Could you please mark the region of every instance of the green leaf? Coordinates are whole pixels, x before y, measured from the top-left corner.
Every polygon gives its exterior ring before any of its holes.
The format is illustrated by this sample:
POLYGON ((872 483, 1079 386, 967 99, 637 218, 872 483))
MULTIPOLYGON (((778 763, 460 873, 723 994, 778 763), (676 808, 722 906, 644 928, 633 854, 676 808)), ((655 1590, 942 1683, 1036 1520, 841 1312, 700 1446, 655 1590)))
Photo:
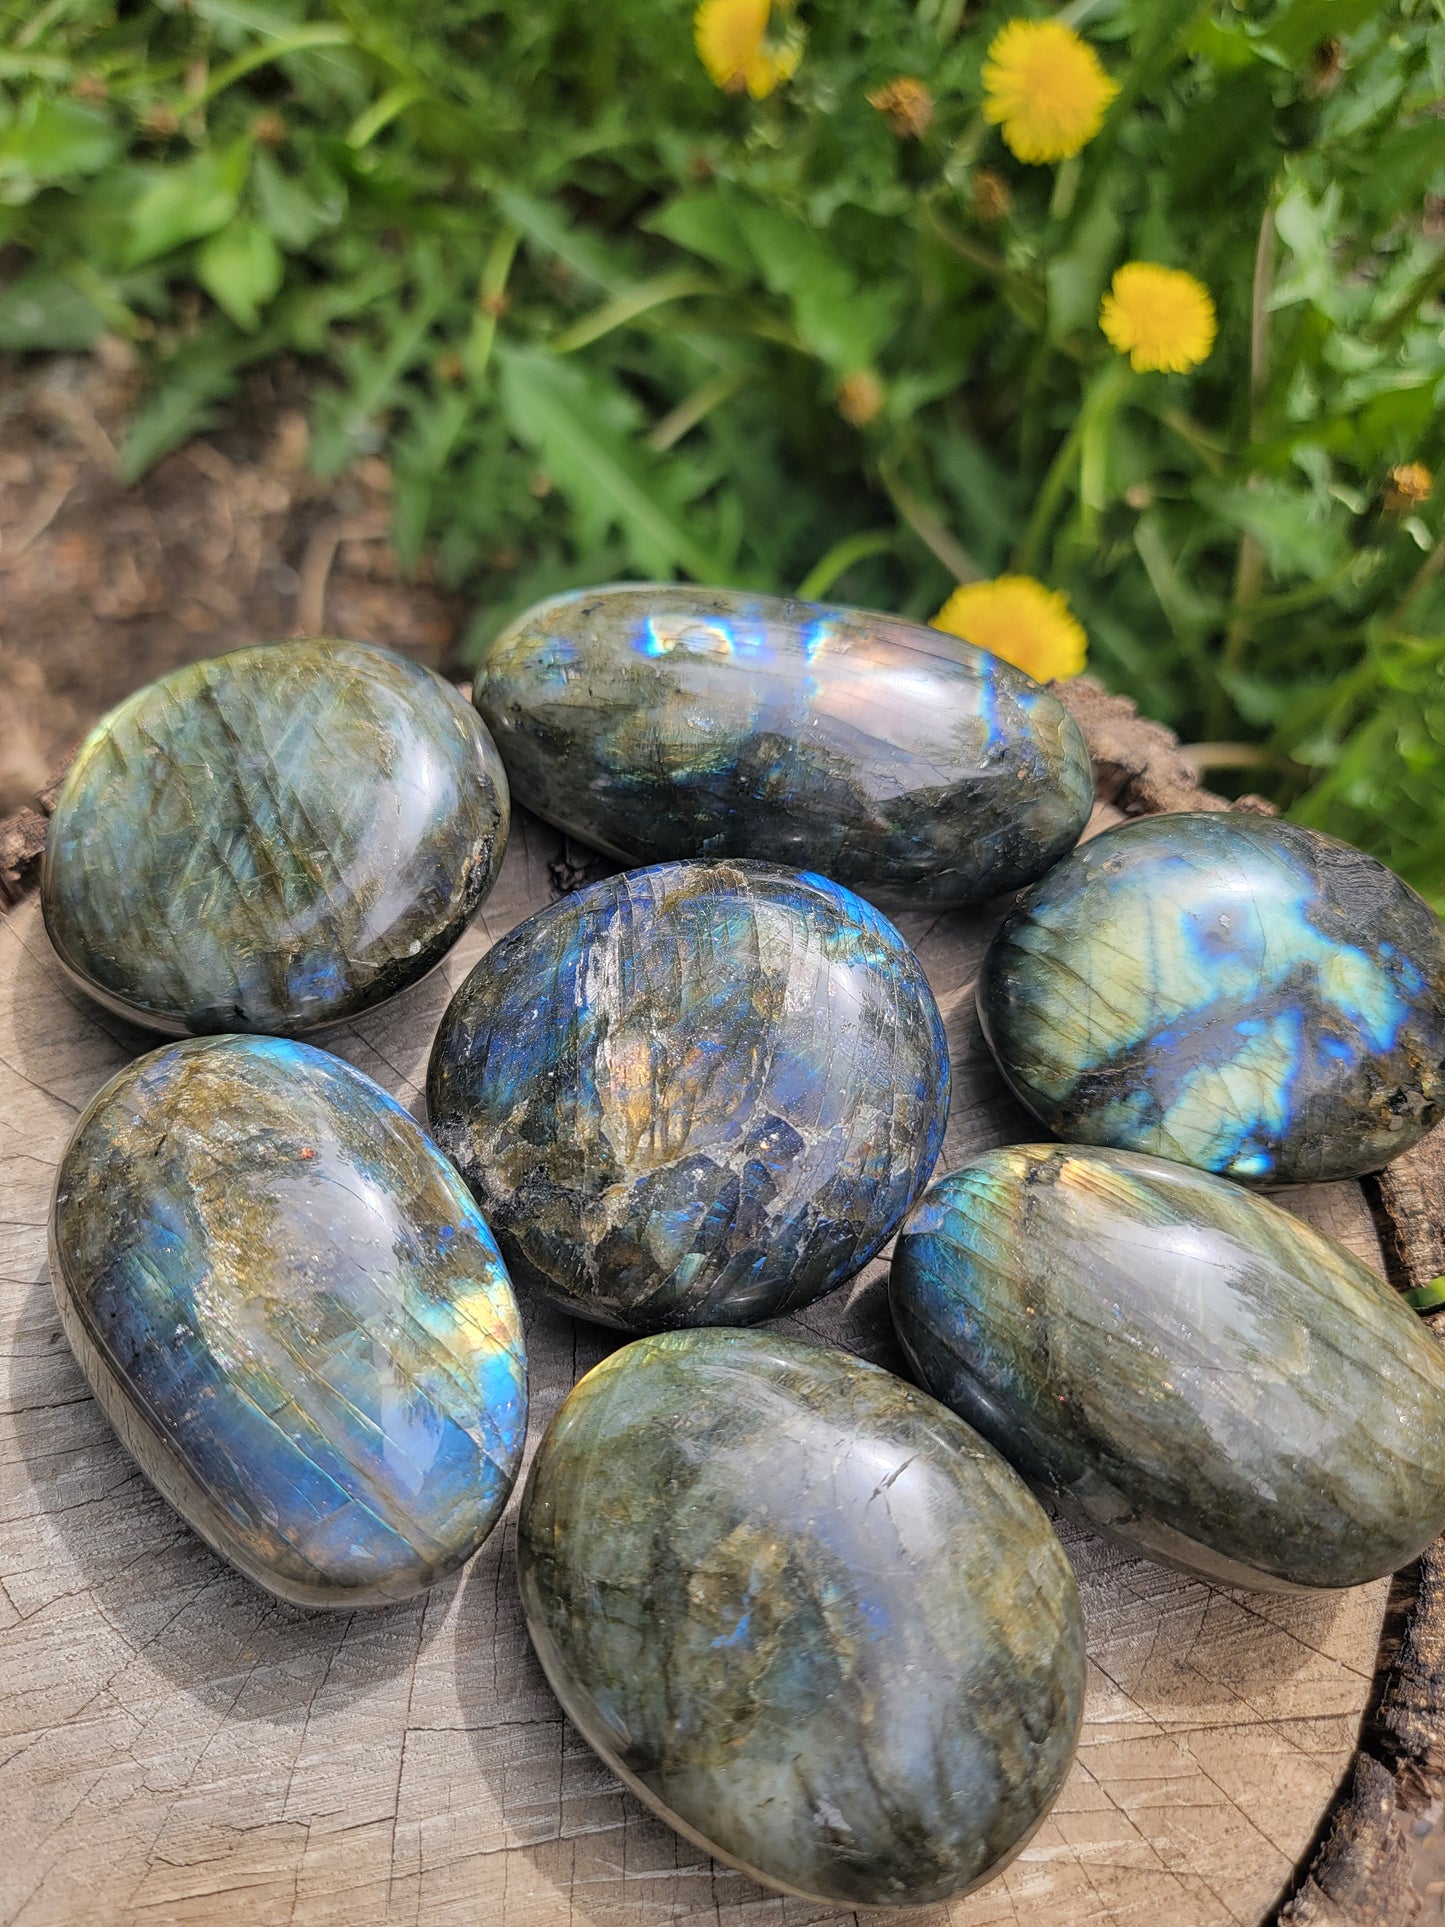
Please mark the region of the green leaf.
POLYGON ((62 82, 69 78, 72 70, 68 61, 29 52, 16 52, 10 49, 0 49, 0 82, 33 77, 62 82))
POLYGON ((550 343, 554 353, 562 354, 575 352, 666 304, 692 296, 718 292, 710 279, 685 268, 646 281, 609 301, 565 330, 550 343))
POLYGON ((679 195, 642 224, 651 232, 657 233, 683 248, 726 269, 745 275, 753 266, 753 256, 739 228, 734 197, 715 189, 679 195))
POLYGON ((382 446, 384 438, 378 416, 398 402, 404 377, 428 352, 433 328, 451 292, 431 271, 430 249, 420 246, 409 263, 420 285, 410 304, 392 300, 373 302, 375 326, 369 340, 362 333, 349 343, 341 358, 350 379, 348 390, 324 389, 318 396, 313 419, 312 464, 318 475, 331 476, 356 455, 382 446))
POLYGON ((837 373, 845 374, 870 365, 897 322, 898 290, 885 282, 860 291, 851 268, 815 230, 774 208, 751 203, 738 206, 738 225, 769 289, 790 299, 798 334, 805 348, 837 373))
POLYGON ((1232 527, 1252 534, 1260 542, 1271 572, 1276 575, 1325 575, 1340 559, 1344 544, 1342 531, 1325 520, 1313 496, 1288 489, 1274 482, 1251 486, 1223 486, 1205 478, 1195 484, 1195 499, 1232 527))
POLYGON ((621 295, 636 279, 611 250, 583 231, 572 228, 555 207, 520 189, 500 183, 492 186, 491 197, 506 221, 545 253, 555 256, 580 277, 614 295, 621 295))
POLYGON ((251 181, 258 215, 274 239, 290 252, 304 252, 324 229, 337 225, 346 210, 345 190, 339 180, 331 179, 324 194, 316 191, 308 180, 287 175, 272 155, 262 150, 256 153, 251 181))
POLYGON ((1358 418, 1358 437, 1363 446, 1401 461, 1412 456, 1422 437, 1445 405, 1445 382, 1429 382, 1397 386, 1378 394, 1365 405, 1358 418))
POLYGON ((1188 42, 1189 50, 1207 60, 1222 74, 1235 74, 1256 63, 1261 57, 1261 51, 1255 39, 1240 26, 1230 25, 1207 16, 1197 21, 1190 33, 1188 42))
POLYGON ((204 152, 179 165, 149 171, 149 181, 131 207, 124 259, 133 267, 158 257, 187 242, 215 233, 229 222, 236 213, 250 156, 249 143, 241 142, 220 153, 204 152))
POLYGON ((1134 533, 1135 545, 1155 595, 1172 631, 1183 641, 1196 636, 1219 619, 1220 612, 1216 603, 1200 595, 1182 575, 1160 516, 1153 510, 1139 516, 1134 533))
POLYGON ((243 218, 234 220, 212 236, 201 249, 197 262, 197 278, 227 316, 248 332, 256 330, 262 309, 278 291, 284 275, 284 259, 268 231, 256 221, 243 218))
POLYGON ((1094 330, 1106 281, 1124 230, 1107 191, 1101 191, 1076 227, 1071 247, 1048 265, 1046 276, 1049 293, 1048 329, 1050 339, 1056 341, 1077 330, 1094 330))
POLYGON ((666 496, 658 466, 647 461, 641 445, 625 433, 624 424, 631 411, 624 398, 604 390, 578 364, 516 350, 500 353, 502 398, 507 418, 517 436, 540 455, 552 480, 566 494, 579 520, 579 543, 599 547, 608 528, 620 527, 641 570, 667 576, 681 569, 700 582, 725 582, 728 572, 683 525, 666 496))
POLYGON ((78 350, 90 347, 105 327, 105 315, 64 274, 37 264, 19 276, 0 292, 0 348, 11 350, 78 350))
POLYGON ((1316 202, 1302 182, 1296 181, 1281 198, 1276 213, 1277 235, 1294 256, 1288 272, 1280 276, 1271 305, 1278 309, 1303 299, 1313 302, 1331 313, 1339 289, 1333 254, 1344 200, 1339 183, 1332 183, 1316 202))
POLYGON ((98 173, 115 158, 124 143, 105 108, 61 96, 53 99, 33 94, 0 139, 0 180, 9 178, 38 185, 98 173))
POLYGON ((209 101, 260 67, 288 56, 321 48, 336 48, 350 45, 352 36, 349 29, 337 23, 322 23, 300 26, 273 39, 269 44, 249 47, 224 66, 213 71, 205 83, 201 98, 209 101))
POLYGON ((242 46, 246 34, 257 34, 267 37, 280 37, 292 31, 297 23, 293 12, 252 4, 247 0, 190 0, 190 6, 197 16, 222 30, 219 36, 227 46, 242 46))
POLYGON ((1385 9, 1390 0, 1288 0, 1262 36, 1263 44, 1274 49, 1293 65, 1300 67, 1325 40, 1353 33, 1385 9))
POLYGON ((432 512, 437 479, 443 474, 471 411, 471 396, 464 391, 448 390, 433 401, 416 403, 410 428, 400 437, 395 445, 393 503, 393 543, 404 571, 414 573, 424 545, 432 512))
POLYGON ((133 482, 166 453, 209 425, 215 418, 216 405, 235 391, 240 357, 211 348, 171 364, 132 421, 123 446, 121 466, 124 479, 133 482))
POLYGON ((1445 1274, 1434 1278, 1422 1286, 1404 1293, 1405 1302, 1413 1309, 1421 1313, 1445 1306, 1445 1274))

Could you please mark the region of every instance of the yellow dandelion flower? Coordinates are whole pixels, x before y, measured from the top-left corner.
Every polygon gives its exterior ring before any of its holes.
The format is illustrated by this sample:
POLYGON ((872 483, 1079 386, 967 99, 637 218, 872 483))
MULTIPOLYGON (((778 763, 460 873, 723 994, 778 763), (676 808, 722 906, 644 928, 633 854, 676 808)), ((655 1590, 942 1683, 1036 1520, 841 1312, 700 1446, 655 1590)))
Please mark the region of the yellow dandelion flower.
POLYGON ((769 96, 777 85, 790 79, 800 61, 801 47, 795 40, 776 45, 767 40, 772 0, 702 0, 694 16, 694 35, 697 52, 712 82, 725 92, 739 93, 745 90, 757 101, 769 96))
POLYGON ((1119 90, 1104 69, 1092 47, 1061 22, 1013 20, 993 38, 982 73, 985 91, 984 114, 989 122, 1001 126, 1004 141, 1018 159, 1031 163, 1059 162, 1076 154, 1100 131, 1106 112, 1119 90))
POLYGON ((1051 590, 1030 576, 1004 575, 992 580, 966 585, 955 590, 932 620, 931 625, 986 650, 1021 669, 1039 681, 1076 676, 1085 667, 1087 636, 1061 592, 1051 590))
POLYGON ((1208 358, 1217 334, 1216 310, 1208 289, 1189 272, 1136 261, 1119 268, 1100 308, 1100 327, 1111 345, 1121 354, 1128 354, 1134 371, 1186 372, 1208 358))

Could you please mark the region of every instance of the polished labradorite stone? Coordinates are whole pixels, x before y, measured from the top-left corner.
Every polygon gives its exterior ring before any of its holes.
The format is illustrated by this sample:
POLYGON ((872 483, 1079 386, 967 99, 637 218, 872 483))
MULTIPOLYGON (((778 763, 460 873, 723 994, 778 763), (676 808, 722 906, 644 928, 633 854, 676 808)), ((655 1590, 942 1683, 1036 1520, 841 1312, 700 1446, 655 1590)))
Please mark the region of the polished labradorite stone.
POLYGON ((690 862, 615 875, 552 905, 509 933, 476 967, 451 1002, 433 1047, 427 1089, 433 1132, 474 1188, 516 1279, 575 1313, 628 1330, 753 1321, 806 1305, 858 1271, 889 1237, 934 1167, 948 1110, 949 1066, 941 1019, 919 962, 892 925, 851 892, 818 876, 758 864, 690 862))
POLYGON ((558 597, 529 611, 491 645, 478 671, 474 699, 497 737, 520 801, 550 821, 629 863, 698 856, 755 858, 821 871, 890 908, 966 903, 1007 891, 1038 876, 1077 839, 1093 801, 1090 762, 1080 729, 1055 697, 1011 665, 938 631, 877 613, 686 586, 623 586, 558 597))
POLYGON ((201 1536, 256 1582, 299 1604, 348 1608, 412 1595, 461 1566, 495 1525, 520 1467, 526 1416, 525 1361, 517 1308, 494 1241, 461 1181, 402 1108, 371 1081, 330 1055, 287 1040, 226 1037, 175 1044, 135 1061, 101 1091, 80 1120, 59 1168, 51 1228, 51 1272, 63 1326, 97 1399, 143 1471, 201 1536))
POLYGON ((85 990, 112 1009, 163 1032, 269 1031, 292 1034, 352 1016, 414 983, 444 956, 490 889, 501 860, 510 819, 506 778, 489 734, 457 692, 425 668, 382 649, 342 642, 300 641, 251 648, 180 669, 133 695, 99 724, 75 757, 49 830, 42 897, 46 925, 60 961, 85 990))
POLYGON ((923 1383, 996 1445, 1033 1484, 1080 1520, 1153 1557, 1224 1584, 1276 1589, 1353 1586, 1393 1571, 1413 1558, 1445 1528, 1445 1351, 1392 1289, 1347 1250, 1253 1193, 1191 1168, 1136 1154, 1061 1146, 1008 1146, 935 1183, 909 1216, 892 1259, 891 1303, 898 1334, 923 1383))
POLYGON ((1254 1184, 1349 1178, 1377 1169, 1416 1142, 1445 1111, 1445 931, 1423 900, 1376 860, 1317 832, 1262 817, 1201 813, 1147 817, 1107 832, 1074 852, 1023 897, 992 943, 980 975, 978 1001, 985 1034, 1017 1095, 1060 1137, 1160 1154, 1254 1184))
POLYGON ((1077 1742, 1083 1683, 1083 1626, 1073 1574, 1041 1508, 992 1448, 929 1397, 870 1363, 763 1332, 673 1332, 624 1347, 579 1382, 548 1429, 527 1482, 519 1525, 518 1566, 527 1626, 554 1690, 589 1742, 643 1800, 704 1848, 773 1886, 848 1907, 935 1902, 984 1881, 1024 1845, 1059 1790, 1077 1742))

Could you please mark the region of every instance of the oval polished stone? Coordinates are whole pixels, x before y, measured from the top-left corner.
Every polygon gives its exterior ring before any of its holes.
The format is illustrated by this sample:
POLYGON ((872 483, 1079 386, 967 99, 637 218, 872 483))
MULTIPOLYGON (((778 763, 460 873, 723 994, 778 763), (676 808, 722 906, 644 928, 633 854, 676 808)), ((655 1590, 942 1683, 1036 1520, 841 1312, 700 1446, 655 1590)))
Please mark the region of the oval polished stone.
POLYGON ((1394 1290, 1345 1249, 1264 1199, 1202 1172, 1142 1155, 1047 1145, 1000 1148, 934 1184, 910 1215, 895 1249, 889 1290, 896 1329, 922 1382, 1001 1450, 1033 1484, 1080 1520, 1155 1558, 1223 1584, 1276 1589, 1346 1587, 1374 1579, 1409 1562, 1445 1528, 1445 1351, 1394 1290))
POLYGON ((416 982, 444 957, 490 889, 505 849, 510 812, 505 774, 489 734, 460 695, 432 671, 383 649, 343 642, 300 641, 254 647, 181 668, 129 697, 91 732, 68 773, 49 830, 41 891, 46 926, 61 963, 85 991, 113 1010, 161 1032, 302 1032, 352 1016, 416 982))
POLYGON ((769 1885, 848 1907, 929 1903, 989 1879, 1027 1841, 1059 1790, 1077 1744, 1083 1685, 1083 1627, 1074 1576, 1043 1511, 994 1450, 932 1399, 870 1363, 766 1333, 713 1331, 670 1334, 624 1347, 583 1378, 563 1404, 536 1453, 519 1516, 518 1569, 528 1629, 553 1689, 590 1744, 644 1801, 695 1842, 769 1885))
POLYGON ((519 800, 546 819, 630 864, 696 856, 753 858, 821 871, 891 908, 969 903, 1034 879, 1075 842, 1092 808, 1091 768, 1081 731, 1057 699, 1023 672, 942 632, 882 614, 698 587, 622 585, 558 597, 527 612, 491 645, 478 669, 473 698, 497 737, 519 800))
POLYGON ((173 1044, 136 1061, 105 1086, 81 1118, 59 1168, 51 1225, 51 1273, 63 1327, 98 1401, 148 1478, 216 1551, 273 1593, 303 1605, 349 1608, 412 1595, 463 1565, 498 1521, 520 1466, 526 1419, 526 1367, 517 1307, 497 1248, 464 1185, 406 1112, 372 1081, 326 1053, 286 1040, 226 1037, 173 1044))
POLYGON ((1273 1184, 1352 1177, 1377 1169, 1421 1138, 1445 1111, 1445 930, 1423 900, 1377 860, 1318 832, 1262 817, 1219 813, 1146 817, 1109 831, 1079 848, 1023 897, 997 934, 980 973, 977 1001, 985 1034, 1016 1094, 1061 1138, 1159 1154, 1248 1183, 1273 1184))
POLYGON ((513 930, 478 964, 451 1002, 433 1046, 426 1093, 434 1136, 470 1182, 517 1279, 572 1312, 627 1330, 753 1321, 804 1306, 855 1274, 888 1238, 927 1180, 940 1148, 948 1104, 949 1068, 942 1023, 921 966, 896 929, 856 895, 821 877, 758 864, 689 862, 615 875, 553 904, 513 930))

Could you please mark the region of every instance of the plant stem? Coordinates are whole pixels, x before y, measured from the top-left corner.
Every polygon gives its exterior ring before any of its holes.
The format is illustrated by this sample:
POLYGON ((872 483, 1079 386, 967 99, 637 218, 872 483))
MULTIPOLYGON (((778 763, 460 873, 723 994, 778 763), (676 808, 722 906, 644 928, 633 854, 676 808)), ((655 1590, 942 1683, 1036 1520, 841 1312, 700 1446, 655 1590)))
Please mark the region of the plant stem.
POLYGON ((825 596, 839 578, 856 563, 871 556, 887 552, 893 547, 897 538, 893 529, 859 532, 845 538, 828 550, 801 582, 796 592, 800 600, 818 600, 825 596))
POLYGON ((388 89, 355 119, 345 138, 347 146, 358 151, 364 148, 395 119, 422 98, 422 90, 414 84, 402 82, 388 89))
POLYGON ((1001 255, 951 228, 932 207, 927 207, 925 217, 929 229, 941 243, 1016 295, 1020 301, 1036 311, 1036 320, 1041 321, 1046 309, 1042 291, 1033 279, 1010 265, 1001 255))
POLYGON ((210 77, 200 97, 200 104, 206 104, 234 83, 260 67, 290 54, 322 47, 352 44, 352 33, 345 27, 324 22, 300 27, 261 46, 252 48, 234 58, 210 77))
POLYGON ((1285 766, 1290 760, 1260 744, 1237 742, 1206 742, 1180 746, 1179 754, 1198 771, 1209 769, 1277 768, 1285 766))
POLYGON ((1445 535, 1442 535, 1421 565, 1397 607, 1393 618, 1393 622, 1400 622, 1433 580, 1445 570, 1445 535))
POLYGON ((1314 582, 1299 589, 1261 598, 1245 606, 1242 612, 1252 623, 1298 613, 1328 598, 1350 581, 1357 558, 1352 554, 1346 562, 1314 582))
POLYGON ((1259 438, 1263 405, 1267 393, 1269 374, 1269 304, 1273 293, 1277 247, 1275 188, 1272 183, 1262 215, 1255 254, 1251 302, 1250 363, 1250 431, 1252 441, 1259 438))
POLYGON ((67 11, 69 0, 48 0, 17 33, 12 44, 16 50, 23 50, 36 42, 56 19, 67 11))
MULTIPOLYGON (((1272 182, 1267 194, 1256 245, 1251 302, 1249 426, 1251 444, 1260 441, 1264 405, 1269 383, 1269 306, 1273 291, 1276 260, 1276 182, 1272 182)), ((1233 613, 1225 636, 1220 665, 1221 671, 1237 670, 1249 640, 1252 625, 1248 606, 1260 602, 1265 570, 1264 551, 1256 536, 1246 529, 1240 539, 1233 590, 1233 613)), ((1209 709, 1211 728, 1216 733, 1227 719, 1231 705, 1223 684, 1216 683, 1209 709)), ((1258 487, 1259 476, 1252 472, 1245 486, 1258 487)))
POLYGON ((1017 554, 1016 568, 1027 575, 1036 573, 1042 548, 1082 444, 1084 416, 1082 410, 1057 452, 1046 475, 1017 554))
POLYGON ((1258 537, 1246 530, 1240 539, 1232 598, 1233 613, 1226 635, 1221 661, 1225 670, 1237 668, 1250 636, 1253 607, 1263 599, 1260 593, 1264 576, 1264 553, 1258 537))
POLYGON ((1369 331, 1369 338, 1379 345, 1388 344, 1405 331, 1421 306, 1435 294, 1445 288, 1445 249, 1436 260, 1424 269, 1391 314, 1369 331))
POLYGON ((1065 220, 1072 210, 1079 188, 1082 164, 1077 154, 1065 160, 1058 168, 1051 196, 1049 211, 1050 219, 1065 220))
POLYGON ((648 446, 656 453, 666 452, 703 420, 713 409, 729 400, 746 385, 746 375, 739 371, 724 371, 701 384, 658 421, 647 437, 648 446))
POLYGON ((1109 365, 1094 381, 1067 436, 1056 453, 1041 488, 1017 554, 1017 568, 1024 574, 1036 574, 1042 557, 1044 545, 1087 434, 1097 431, 1125 393, 1131 372, 1128 363, 1120 358, 1109 365))
POLYGON ((961 585, 985 580, 984 573, 921 499, 904 484, 889 464, 885 463, 880 466, 880 478, 894 506, 904 521, 961 585))
POLYGON ((1226 447, 1212 438, 1196 423, 1181 410, 1170 408, 1159 411, 1158 419, 1187 445, 1211 473, 1217 476, 1224 474, 1226 447))
POLYGON ((477 291, 476 309, 470 334, 462 356, 468 376, 474 385, 479 385, 486 373, 495 340, 497 320, 502 308, 506 286, 521 237, 516 228, 504 227, 496 236, 485 260, 477 291))
POLYGON ((605 303, 557 336, 550 346, 555 354, 567 354, 588 345, 655 308, 668 302, 699 294, 714 292, 714 284, 690 270, 679 270, 647 281, 605 303))

